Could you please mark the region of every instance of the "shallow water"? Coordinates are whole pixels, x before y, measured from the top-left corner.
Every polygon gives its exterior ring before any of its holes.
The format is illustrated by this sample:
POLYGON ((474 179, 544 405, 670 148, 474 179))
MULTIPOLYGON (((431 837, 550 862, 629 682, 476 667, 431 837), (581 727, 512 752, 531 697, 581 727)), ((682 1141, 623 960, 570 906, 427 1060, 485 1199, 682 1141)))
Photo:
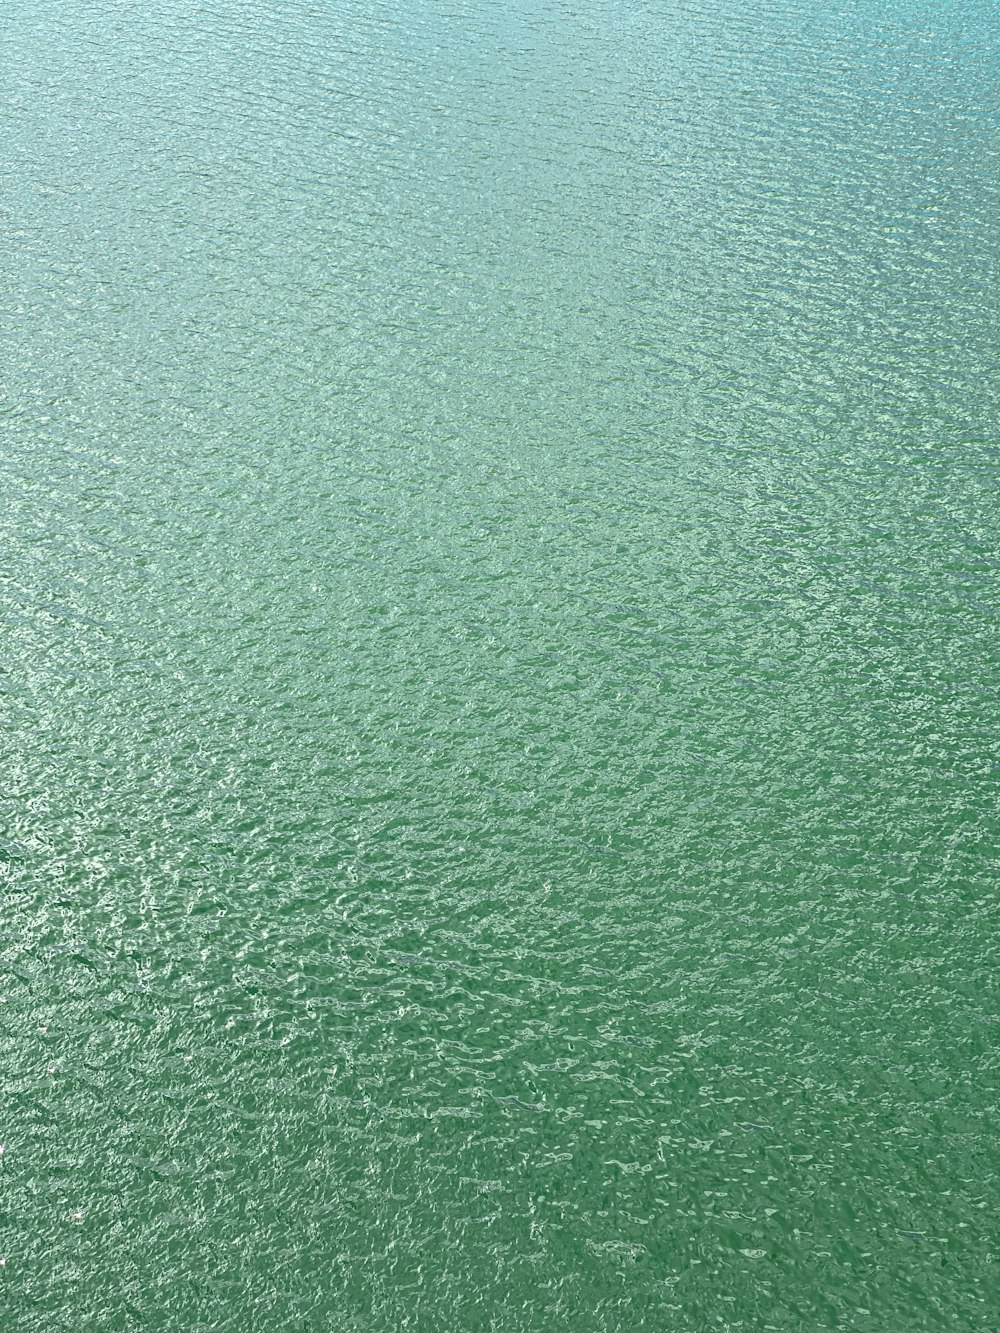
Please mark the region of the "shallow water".
POLYGON ((999 66, 993 6, 607 3, 427 6, 224 0, 13 0, 4 19, 2 533, 3 692, 0 1251, 4 1328, 549 1333, 995 1329, 997 1316, 998 610, 999 66))

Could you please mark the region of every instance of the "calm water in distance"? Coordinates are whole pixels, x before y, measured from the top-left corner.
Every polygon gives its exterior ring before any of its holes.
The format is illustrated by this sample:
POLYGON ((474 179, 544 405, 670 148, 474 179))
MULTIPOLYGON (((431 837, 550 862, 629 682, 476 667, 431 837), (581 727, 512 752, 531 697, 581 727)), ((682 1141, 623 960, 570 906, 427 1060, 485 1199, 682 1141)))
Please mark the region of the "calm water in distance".
POLYGON ((358 4, 347 0, 10 0, 2 35, 0 542, 2 777, 0 784, 0 1300, 9 1333, 285 1333, 820 1333, 993 1333, 1000 1326, 998 996, 1000 141, 997 12, 993 3, 605 0, 358 4))

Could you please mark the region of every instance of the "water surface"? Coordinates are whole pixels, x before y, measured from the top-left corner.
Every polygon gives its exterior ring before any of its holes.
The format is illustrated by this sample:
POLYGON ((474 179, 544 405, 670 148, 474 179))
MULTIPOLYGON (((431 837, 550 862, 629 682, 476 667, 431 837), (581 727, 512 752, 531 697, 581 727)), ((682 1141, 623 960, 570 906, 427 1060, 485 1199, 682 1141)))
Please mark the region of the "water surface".
POLYGON ((573 1333, 988 1330, 996 1327, 999 650, 997 646, 1000 168, 995 10, 990 4, 601 3, 348 3, 344 0, 12 0, 3 27, 2 661, 0 1255, 5 1329, 573 1333))

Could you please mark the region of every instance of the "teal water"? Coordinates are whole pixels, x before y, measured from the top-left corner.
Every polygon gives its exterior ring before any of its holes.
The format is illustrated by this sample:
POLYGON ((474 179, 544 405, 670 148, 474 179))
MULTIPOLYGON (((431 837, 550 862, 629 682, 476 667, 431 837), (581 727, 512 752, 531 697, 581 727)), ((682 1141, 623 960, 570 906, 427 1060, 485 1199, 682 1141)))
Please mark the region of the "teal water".
POLYGON ((375 6, 343 0, 11 0, 2 23, 2 584, 0 1300, 10 1333, 91 1330, 554 1333, 1000 1329, 998 995, 1000 139, 997 10, 991 3, 538 3, 375 6))

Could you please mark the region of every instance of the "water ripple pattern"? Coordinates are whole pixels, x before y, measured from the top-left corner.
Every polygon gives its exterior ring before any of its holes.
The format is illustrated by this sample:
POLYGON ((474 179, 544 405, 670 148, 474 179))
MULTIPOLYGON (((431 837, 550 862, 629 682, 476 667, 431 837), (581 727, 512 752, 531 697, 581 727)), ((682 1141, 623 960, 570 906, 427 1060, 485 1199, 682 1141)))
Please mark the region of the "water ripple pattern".
POLYGON ((8 1332, 631 1333, 968 1333, 998 1329, 998 992, 1000 140, 996 7, 986 1, 555 1, 8 0, 2 36, 0 526, 0 1022, 0 1299, 8 1332))

